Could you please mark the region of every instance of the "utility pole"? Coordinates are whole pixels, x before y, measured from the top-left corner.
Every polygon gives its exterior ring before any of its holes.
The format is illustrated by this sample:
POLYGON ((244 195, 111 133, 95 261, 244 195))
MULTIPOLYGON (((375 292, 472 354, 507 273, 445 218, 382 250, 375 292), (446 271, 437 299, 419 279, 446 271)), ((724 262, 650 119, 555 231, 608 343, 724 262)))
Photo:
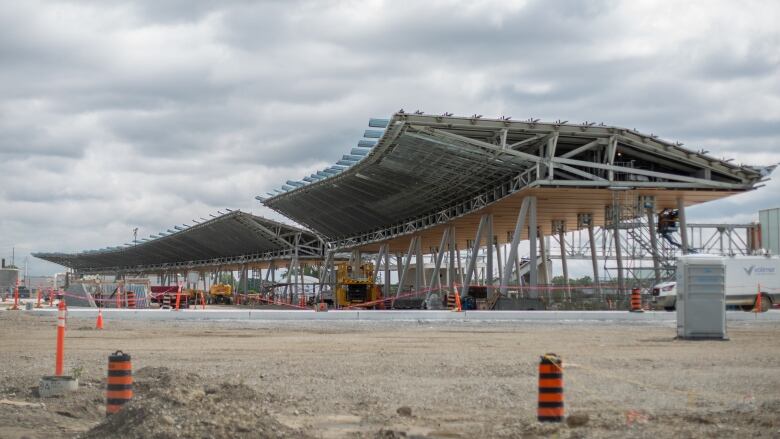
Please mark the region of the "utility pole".
POLYGON ((134 245, 137 245, 137 239, 138 227, 137 227, 133 229, 133 234, 134 238, 133 241, 134 245))

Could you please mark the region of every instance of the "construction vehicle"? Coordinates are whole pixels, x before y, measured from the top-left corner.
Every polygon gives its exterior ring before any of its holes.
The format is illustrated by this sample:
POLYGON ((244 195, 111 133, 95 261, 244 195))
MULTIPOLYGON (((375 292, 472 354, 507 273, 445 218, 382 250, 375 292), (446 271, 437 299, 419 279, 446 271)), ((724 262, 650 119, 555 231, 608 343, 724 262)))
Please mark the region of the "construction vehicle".
POLYGON ((218 283, 211 286, 209 292, 209 303, 219 304, 222 303, 227 304, 231 304, 233 299, 232 297, 233 289, 231 285, 227 284, 218 283))
POLYGON ((374 274, 374 267, 372 263, 365 263, 356 267, 346 262, 336 264, 335 302, 338 307, 360 307, 363 303, 365 307, 378 308, 382 308, 384 304, 376 302, 382 298, 382 294, 380 286, 375 283, 374 274))

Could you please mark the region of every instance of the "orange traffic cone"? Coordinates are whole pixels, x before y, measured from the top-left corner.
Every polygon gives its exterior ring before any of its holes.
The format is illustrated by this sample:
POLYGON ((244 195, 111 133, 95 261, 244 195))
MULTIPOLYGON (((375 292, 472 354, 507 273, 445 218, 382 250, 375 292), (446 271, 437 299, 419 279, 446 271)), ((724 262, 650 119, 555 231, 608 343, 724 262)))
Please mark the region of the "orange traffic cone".
POLYGON ((104 325, 102 313, 102 308, 99 308, 99 310, 96 322, 96 329, 103 329, 104 325))
POLYGON ((757 289, 758 289, 756 298, 755 300, 753 312, 757 313, 762 312, 762 300, 761 287, 759 283, 757 289))
POLYGON ((455 308, 453 311, 457 312, 461 312, 462 311, 462 307, 459 293, 457 287, 454 288, 455 294, 455 308))

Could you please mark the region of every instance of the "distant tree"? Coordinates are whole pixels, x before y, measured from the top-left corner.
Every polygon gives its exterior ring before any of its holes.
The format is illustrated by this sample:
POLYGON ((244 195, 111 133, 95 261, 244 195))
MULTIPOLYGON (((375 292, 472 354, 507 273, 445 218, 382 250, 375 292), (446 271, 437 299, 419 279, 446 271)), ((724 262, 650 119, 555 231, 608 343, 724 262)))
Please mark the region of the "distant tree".
MULTIPOLYGON (((593 284, 593 279, 587 275, 580 278, 569 278, 569 286, 589 286, 593 284)), ((564 285, 564 276, 555 276, 552 280, 552 285, 564 285)))
POLYGON ((234 277, 232 272, 227 272, 225 273, 221 273, 219 280, 219 283, 235 286, 235 277, 234 277))

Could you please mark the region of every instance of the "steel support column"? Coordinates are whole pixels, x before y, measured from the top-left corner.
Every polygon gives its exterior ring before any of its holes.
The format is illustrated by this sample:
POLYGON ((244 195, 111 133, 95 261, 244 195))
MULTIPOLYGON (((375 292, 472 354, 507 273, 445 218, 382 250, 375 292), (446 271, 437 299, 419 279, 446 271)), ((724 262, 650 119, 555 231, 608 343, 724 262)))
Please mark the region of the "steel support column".
POLYGON ((655 201, 653 197, 645 197, 644 201, 650 238, 651 250, 651 255, 653 263, 655 285, 661 282, 660 258, 658 248, 657 232, 655 224, 655 201))
POLYGON ((491 217, 491 214, 483 214, 480 219, 480 220, 474 242, 471 249, 471 255, 467 269, 466 277, 462 295, 465 297, 469 291, 469 287, 472 282, 482 238, 483 234, 484 234, 491 217))
POLYGON ((537 251, 538 239, 537 208, 537 202, 536 197, 532 197, 529 209, 529 238, 530 250, 529 285, 532 289, 529 293, 529 298, 538 298, 538 290, 535 289, 538 285, 538 256, 537 251))
POLYGON ((525 197, 522 202, 513 233, 505 268, 501 282, 500 287, 501 294, 506 294, 512 271, 512 267, 514 264, 516 271, 519 282, 520 274, 518 251, 518 247, 521 240, 521 236, 523 229, 525 218, 534 197, 525 197))
POLYGON ((618 296, 622 295, 625 291, 625 283, 623 266, 622 247, 620 231, 621 218, 620 211, 621 207, 619 198, 615 195, 612 208, 613 236, 617 269, 618 291, 618 296))
POLYGON ((678 209, 679 228, 681 237, 682 251, 683 255, 689 254, 689 246, 687 225, 684 199, 681 197, 677 199, 678 209))
MULTIPOLYGON (((436 285, 436 283, 439 278, 440 269, 443 259, 445 252, 445 247, 449 241, 450 227, 444 229, 439 247, 435 257, 434 267, 428 286, 429 289, 426 295, 426 303, 429 298, 431 293, 436 285)), ((449 282, 449 275, 448 280, 449 282)))

